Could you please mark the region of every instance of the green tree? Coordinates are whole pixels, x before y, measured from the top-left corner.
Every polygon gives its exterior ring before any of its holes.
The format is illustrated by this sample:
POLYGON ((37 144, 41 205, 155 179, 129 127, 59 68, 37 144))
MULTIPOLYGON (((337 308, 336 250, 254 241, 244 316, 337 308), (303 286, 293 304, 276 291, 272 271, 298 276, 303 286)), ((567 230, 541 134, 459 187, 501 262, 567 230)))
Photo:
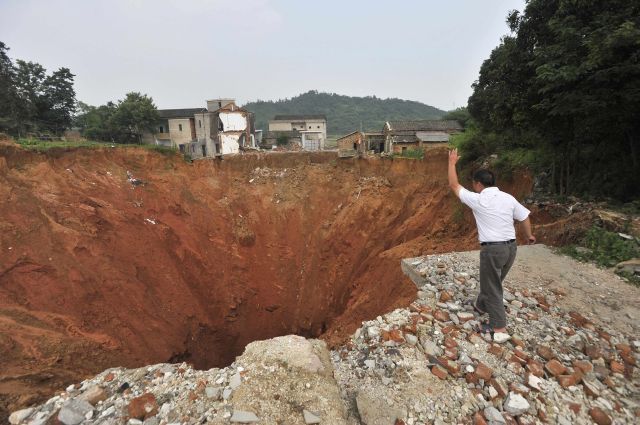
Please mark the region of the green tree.
POLYGON ((0 41, 0 132, 13 132, 17 124, 16 109, 16 104, 17 96, 15 88, 15 69, 7 53, 9 49, 4 43, 0 41))
POLYGON ((156 107, 153 102, 152 98, 137 92, 132 92, 127 94, 124 100, 119 101, 112 119, 113 123, 122 131, 125 140, 142 143, 142 136, 144 131, 152 131, 159 118, 156 107))
POLYGON ((42 126, 55 133, 61 133, 71 125, 72 119, 76 104, 75 93, 73 86, 73 75, 68 68, 61 68, 46 77, 43 83, 42 108, 39 118, 42 122, 42 126))
POLYGON ((74 124, 81 129, 83 136, 92 140, 96 140, 112 142, 119 142, 124 140, 123 133, 114 122, 114 118, 117 108, 116 104, 109 102, 105 105, 97 107, 86 104, 82 102, 78 102, 78 114, 74 119, 74 124))
POLYGON ((37 131, 40 117, 40 113, 46 109, 44 98, 43 86, 46 76, 46 71, 40 64, 21 60, 16 60, 15 86, 17 94, 16 104, 17 126, 20 132, 29 131, 37 131))
POLYGON ((471 116, 469 112, 467 107, 460 107, 448 112, 441 118, 444 120, 455 120, 459 122, 465 129, 469 127, 471 123, 471 116))
POLYGON ((640 192, 640 173, 638 145, 640 128, 640 3, 621 0, 602 2, 595 0, 529 0, 523 15, 513 11, 506 19, 512 34, 503 38, 501 43, 483 64, 468 105, 469 111, 478 128, 477 136, 466 141, 470 152, 492 150, 501 154, 514 149, 527 149, 537 152, 539 157, 546 158, 554 189, 561 193, 584 193, 613 196, 622 199, 637 197, 640 192))

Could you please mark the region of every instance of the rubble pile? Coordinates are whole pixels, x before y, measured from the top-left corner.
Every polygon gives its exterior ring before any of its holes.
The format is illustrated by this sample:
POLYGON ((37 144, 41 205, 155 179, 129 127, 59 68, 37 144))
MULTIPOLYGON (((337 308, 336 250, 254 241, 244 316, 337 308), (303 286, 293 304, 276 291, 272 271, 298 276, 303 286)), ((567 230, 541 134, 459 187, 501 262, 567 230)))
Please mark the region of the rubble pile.
MULTIPOLYGON (((512 338, 504 344, 495 344, 489 335, 481 335, 473 330, 480 319, 469 303, 478 291, 477 263, 454 254, 404 260, 403 268, 419 287, 418 298, 409 308, 398 310, 363 324, 355 333, 352 343, 334 352, 332 357, 343 396, 348 400, 355 400, 356 408, 361 409, 360 396, 378 401, 372 408, 389 413, 405 424, 448 423, 532 424, 537 423, 637 423, 640 416, 640 392, 637 368, 640 340, 636 334, 633 339, 607 328, 599 327, 578 312, 564 312, 554 306, 556 299, 565 295, 564 291, 535 288, 522 292, 506 289, 504 296, 512 338)), ((371 406, 359 415, 369 416, 371 406)))
POLYGON ((478 263, 462 255, 450 254, 403 260, 402 268, 418 286, 418 298, 409 306, 362 323, 349 342, 329 352, 323 342, 290 336, 251 343, 230 367, 199 372, 187 365, 160 364, 133 370, 110 369, 89 380, 71 386, 42 405, 12 413, 11 424, 44 424, 56 420, 66 425, 85 423, 110 424, 179 424, 213 423, 417 425, 422 424, 568 424, 583 423, 610 424, 637 423, 640 419, 640 382, 637 364, 640 359, 640 337, 622 334, 606 325, 602 327, 579 312, 562 311, 555 302, 566 294, 562 289, 534 287, 516 291, 506 280, 504 296, 511 339, 501 344, 473 330, 481 319, 470 304, 478 290, 478 263))
POLYGON ((132 425, 183 424, 275 423, 308 424, 329 423, 333 424, 346 423, 344 407, 332 371, 328 350, 323 342, 296 336, 285 336, 249 344, 242 355, 231 365, 223 369, 197 370, 186 364, 158 364, 137 369, 116 368, 107 370, 93 378, 69 387, 40 406, 14 412, 9 419, 11 424, 32 424, 61 423, 67 425, 86 423, 107 425, 124 423, 132 425))

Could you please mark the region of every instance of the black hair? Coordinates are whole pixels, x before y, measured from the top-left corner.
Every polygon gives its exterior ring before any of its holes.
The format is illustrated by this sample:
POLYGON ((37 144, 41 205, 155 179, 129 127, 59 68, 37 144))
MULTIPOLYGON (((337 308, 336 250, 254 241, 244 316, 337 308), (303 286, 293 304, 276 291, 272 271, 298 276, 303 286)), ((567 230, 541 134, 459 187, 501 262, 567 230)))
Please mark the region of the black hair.
POLYGON ((485 187, 490 187, 495 186, 495 177, 494 173, 486 169, 478 169, 473 175, 473 180, 481 184, 485 187))

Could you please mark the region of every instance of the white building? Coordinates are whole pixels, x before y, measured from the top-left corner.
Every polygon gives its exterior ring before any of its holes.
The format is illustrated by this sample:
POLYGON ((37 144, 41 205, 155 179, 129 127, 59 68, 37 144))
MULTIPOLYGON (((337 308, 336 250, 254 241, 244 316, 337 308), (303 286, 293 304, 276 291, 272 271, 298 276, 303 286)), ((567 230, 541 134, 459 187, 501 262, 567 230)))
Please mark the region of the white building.
POLYGON ((277 136, 279 132, 286 134, 291 134, 286 132, 296 132, 300 134, 301 146, 303 150, 323 150, 324 148, 327 135, 327 121, 325 115, 276 115, 273 120, 269 120, 269 132, 277 136))

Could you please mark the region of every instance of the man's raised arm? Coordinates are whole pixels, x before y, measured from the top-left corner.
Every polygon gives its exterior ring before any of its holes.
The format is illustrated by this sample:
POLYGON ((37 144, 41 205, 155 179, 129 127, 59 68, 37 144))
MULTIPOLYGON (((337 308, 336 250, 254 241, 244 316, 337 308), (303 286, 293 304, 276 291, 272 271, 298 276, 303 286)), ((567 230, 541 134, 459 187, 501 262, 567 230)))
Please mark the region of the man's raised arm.
POLYGON ((458 153, 457 149, 454 149, 449 152, 448 169, 448 176, 449 186, 458 197, 462 187, 459 183, 456 168, 456 164, 459 159, 458 153))

